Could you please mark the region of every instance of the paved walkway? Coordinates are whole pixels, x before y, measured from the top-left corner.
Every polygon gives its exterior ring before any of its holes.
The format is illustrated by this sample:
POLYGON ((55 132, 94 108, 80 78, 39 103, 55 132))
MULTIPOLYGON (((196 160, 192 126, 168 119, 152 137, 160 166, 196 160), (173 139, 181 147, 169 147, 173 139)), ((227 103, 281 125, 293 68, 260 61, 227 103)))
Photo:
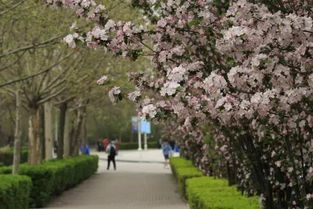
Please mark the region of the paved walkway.
POLYGON ((149 150, 147 151, 120 151, 117 157, 117 170, 106 170, 106 153, 97 153, 100 158, 98 173, 71 190, 65 192, 50 203, 47 208, 64 209, 153 209, 189 209, 186 203, 177 192, 177 186, 169 168, 163 168, 163 157, 160 150, 149 150))

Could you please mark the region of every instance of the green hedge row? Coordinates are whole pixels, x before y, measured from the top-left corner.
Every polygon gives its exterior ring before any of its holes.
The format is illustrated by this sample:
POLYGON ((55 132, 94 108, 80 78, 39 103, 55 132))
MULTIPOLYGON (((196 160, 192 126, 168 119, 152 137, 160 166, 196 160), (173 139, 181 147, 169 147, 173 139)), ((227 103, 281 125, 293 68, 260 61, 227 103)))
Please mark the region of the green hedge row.
MULTIPOLYGON (((138 149, 138 143, 121 143, 119 149, 121 150, 125 150, 138 149)), ((147 143, 148 149, 150 149, 153 148, 151 149, 159 148, 159 144, 156 142, 149 142, 147 143)), ((144 144, 142 144, 143 149, 144 148, 144 144)))
POLYGON ((177 168, 194 167, 192 163, 192 161, 186 159, 181 157, 171 157, 170 160, 170 164, 173 175, 177 178, 177 173, 176 175, 177 171, 176 173, 177 168))
POLYGON ((17 175, 0 175, 0 208, 3 209, 27 209, 29 204, 29 196, 31 188, 31 180, 29 177, 17 175))
MULTIPOLYGON (((13 164, 13 150, 12 148, 9 148, 5 149, 1 149, 0 152, 0 166, 8 166, 13 164)), ((22 148, 21 153, 21 163, 23 163, 27 162, 28 154, 28 149, 26 148, 22 148)))
MULTIPOLYGON (((33 186, 32 187, 30 197, 30 207, 43 207, 52 197, 57 195, 61 193, 65 190, 74 186, 90 176, 96 172, 98 167, 98 156, 93 156, 84 155, 70 158, 66 158, 62 160, 51 160, 35 166, 21 165, 20 174, 28 176, 31 178, 33 186)), ((0 170, 0 174, 7 174, 11 173, 11 167, 2 167, 0 170)))
POLYGON ((202 172, 200 171, 195 167, 193 165, 191 161, 184 158, 177 157, 174 157, 170 158, 170 164, 173 174, 176 178, 178 183, 178 190, 182 193, 184 197, 188 197, 186 195, 186 180, 190 178, 199 177, 203 176, 202 172))
POLYGON ((179 168, 177 169, 177 173, 178 187, 179 191, 181 191, 185 198, 187 198, 186 193, 186 183, 187 179, 198 177, 199 177, 203 176, 202 172, 197 169, 198 168, 192 167, 187 167, 185 168, 179 168))
POLYGON ((178 182, 178 187, 188 201, 191 209, 260 209, 258 197, 247 197, 243 195, 238 191, 236 187, 232 187, 228 186, 228 181, 224 179, 216 179, 211 177, 203 176, 201 172, 193 165, 191 161, 184 158, 178 157, 170 158, 170 163, 173 174, 176 178, 178 182))
POLYGON ((227 180, 217 179, 210 177, 200 177, 196 178, 188 179, 186 183, 186 188, 189 205, 191 209, 260 209, 259 201, 257 197, 247 197, 243 195, 238 191, 236 187, 232 187, 228 186, 227 180))

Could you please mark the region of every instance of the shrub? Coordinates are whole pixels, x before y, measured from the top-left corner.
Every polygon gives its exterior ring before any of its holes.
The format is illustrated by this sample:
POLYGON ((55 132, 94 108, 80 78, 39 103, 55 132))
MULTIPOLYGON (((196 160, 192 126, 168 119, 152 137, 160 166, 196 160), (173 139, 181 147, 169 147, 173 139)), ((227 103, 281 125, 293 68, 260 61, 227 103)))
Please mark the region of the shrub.
POLYGON ((199 177, 192 179, 188 179, 187 183, 188 182, 191 182, 188 184, 192 184, 193 187, 208 187, 212 188, 217 187, 227 187, 228 185, 228 181, 225 179, 216 178, 212 177, 204 176, 203 177, 199 177))
POLYGON ((227 180, 220 179, 216 179, 209 177, 202 177, 198 178, 194 178, 186 180, 186 192, 188 199, 189 205, 191 209, 261 209, 257 197, 247 197, 242 195, 235 187, 230 187, 226 185, 228 185, 227 180))
POLYGON ((29 177, 17 175, 0 175, 0 208, 3 209, 26 209, 28 208, 29 200, 29 196, 31 188, 31 180, 29 177))
POLYGON ((177 157, 170 159, 170 164, 174 175, 178 181, 178 187, 188 201, 191 209, 260 209, 259 201, 257 197, 249 197, 244 196, 238 191, 236 187, 232 187, 228 186, 228 181, 224 179, 218 179, 211 177, 207 177, 203 176, 201 172, 196 168, 192 164, 192 162, 183 158, 177 157))
MULTIPOLYGON (((52 197, 61 193, 65 190, 74 186, 90 176, 97 171, 98 165, 98 157, 96 156, 83 155, 81 156, 67 158, 60 160, 53 160, 47 161, 40 165, 33 166, 25 165, 21 165, 20 174, 28 176, 32 179, 33 185, 30 196, 30 207, 41 207, 45 205, 52 197)), ((4 167, 0 169, 0 173, 7 174, 11 172, 11 167, 4 167)))
POLYGON ((172 172, 175 177, 177 176, 176 171, 177 168, 191 167, 195 167, 194 166, 192 163, 192 161, 186 159, 181 157, 171 157, 170 160, 170 164, 172 172))
MULTIPOLYGON (((0 163, 4 165, 8 166, 13 164, 13 148, 7 147, 5 147, 0 149, 0 163)), ((21 150, 21 163, 23 163, 27 162, 28 154, 28 149, 25 147, 24 146, 21 150)))
POLYGON ((187 197, 186 194, 186 180, 189 178, 199 177, 203 176, 202 172, 197 169, 198 168, 192 167, 181 167, 183 168, 178 168, 177 167, 176 172, 178 183, 178 188, 180 192, 185 196, 183 197, 187 197))
POLYGON ((66 158, 62 160, 54 160, 46 162, 42 165, 54 172, 54 182, 53 195, 57 195, 65 190, 74 186, 87 178, 96 172, 98 167, 98 156, 90 155, 82 155, 76 157, 66 158))

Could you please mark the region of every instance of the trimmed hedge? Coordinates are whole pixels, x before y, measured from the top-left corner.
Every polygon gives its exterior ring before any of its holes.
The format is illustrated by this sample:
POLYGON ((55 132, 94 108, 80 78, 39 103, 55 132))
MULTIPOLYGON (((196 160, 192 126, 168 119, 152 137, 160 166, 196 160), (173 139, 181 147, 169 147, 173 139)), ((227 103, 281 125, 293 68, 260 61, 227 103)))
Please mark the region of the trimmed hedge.
MULTIPOLYGON (((119 149, 120 150, 125 150, 138 149, 138 143, 121 143, 119 149)), ((148 149, 150 149, 153 148, 151 149, 159 148, 159 144, 156 142, 149 142, 147 143, 148 149)), ((144 144, 142 144, 142 147, 144 147, 144 144)))
MULTIPOLYGON (((13 148, 9 148, 5 149, 2 148, 0 151, 0 164, 5 165, 3 166, 8 166, 13 164, 13 148)), ((21 151, 21 163, 23 163, 27 162, 28 154, 28 149, 25 147, 23 147, 21 151)))
POLYGON ((177 177, 177 172, 177 168, 194 167, 194 164, 193 166, 192 161, 186 159, 181 157, 171 157, 170 160, 169 159, 171 169, 174 176, 177 177))
POLYGON ((186 180, 189 178, 199 177, 203 176, 202 172, 195 167, 192 163, 193 162, 184 158, 178 157, 171 157, 170 160, 170 164, 173 175, 175 176, 178 182, 178 189, 183 195, 186 199, 186 190, 185 186, 186 184, 186 180))
POLYGON ((227 186, 228 184, 227 180, 220 179, 216 179, 209 177, 201 177, 197 178, 188 179, 186 183, 186 188, 189 205, 191 209, 260 209, 259 201, 257 197, 248 197, 244 196, 234 187, 227 186))
POLYGON ((178 186, 179 191, 187 198, 186 193, 186 180, 190 178, 200 177, 203 176, 202 172, 197 169, 198 168, 192 167, 187 167, 183 168, 177 168, 176 170, 177 174, 178 186))
POLYGON ((228 186, 228 181, 224 179, 218 179, 210 177, 204 176, 202 174, 192 163, 191 161, 184 158, 177 157, 173 158, 170 158, 170 163, 172 170, 173 174, 176 178, 178 182, 178 187, 188 201, 191 209, 261 209, 259 202, 258 197, 247 197, 243 195, 238 191, 236 187, 232 187, 228 186))
POLYGON ((3 209, 27 209, 29 205, 29 196, 31 188, 31 180, 30 178, 26 176, 14 175, 0 175, 0 208, 3 209))
MULTIPOLYGON (((33 166, 25 165, 21 165, 20 174, 28 176, 32 179, 33 186, 31 191, 30 198, 30 207, 42 207, 49 202, 52 196, 55 196, 61 193, 65 190, 74 186, 90 176, 96 172, 98 167, 98 156, 84 155, 75 157, 67 158, 60 160, 53 160, 47 161, 39 165, 33 166)), ((4 167, 0 169, 0 173, 4 173, 7 174, 11 173, 11 167, 4 167)))

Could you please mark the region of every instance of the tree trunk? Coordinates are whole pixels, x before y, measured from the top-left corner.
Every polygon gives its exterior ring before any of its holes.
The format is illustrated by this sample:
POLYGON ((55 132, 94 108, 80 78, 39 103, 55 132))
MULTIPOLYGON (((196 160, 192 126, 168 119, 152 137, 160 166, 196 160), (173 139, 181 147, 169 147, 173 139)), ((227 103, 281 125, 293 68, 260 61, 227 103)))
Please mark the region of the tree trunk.
POLYGON ((66 115, 67 107, 67 103, 62 103, 60 106, 59 120, 58 137, 58 146, 57 157, 58 159, 62 159, 64 155, 64 133, 65 125, 66 115))
POLYGON ((15 130, 15 134, 14 147, 13 166, 12 170, 12 174, 18 174, 19 170, 20 159, 21 153, 21 114, 21 99, 20 90, 19 88, 16 92, 16 111, 15 130))
POLYGON ((48 102, 44 104, 45 120, 44 122, 45 126, 45 159, 48 160, 53 158, 53 135, 52 118, 52 106, 51 102, 48 102))
POLYGON ((40 124, 39 108, 30 108, 29 111, 30 115, 29 116, 29 133, 28 131, 29 137, 29 150, 28 163, 31 165, 36 165, 42 162, 42 146, 40 134, 40 124))
POLYGON ((80 136, 81 140, 80 139, 81 143, 82 144, 87 144, 87 116, 86 111, 84 111, 83 116, 82 126, 81 137, 80 136))
POLYGON ((261 156, 262 156, 261 151, 257 148, 255 146, 252 140, 251 141, 251 136, 248 135, 242 138, 244 138, 243 145, 244 143, 247 148, 246 152, 243 148, 243 150, 247 156, 252 166, 252 170, 255 176, 255 183, 259 185, 258 186, 265 199, 264 204, 264 208, 267 209, 278 209, 274 204, 273 194, 272 187, 268 179, 267 170, 268 170, 263 162, 261 156))
POLYGON ((226 163, 227 173, 228 185, 231 186, 236 185, 234 184, 239 183, 236 180, 236 176, 237 172, 235 170, 233 166, 235 165, 231 165, 231 164, 228 160, 226 163))
POLYGON ((41 159, 44 160, 45 158, 45 116, 44 107, 42 106, 40 106, 39 111, 39 132, 41 147, 41 159))
POLYGON ((59 124, 58 126, 59 120, 59 112, 58 108, 55 108, 53 112, 54 120, 54 133, 53 138, 54 136, 53 145, 54 145, 53 148, 53 155, 55 158, 56 153, 57 155, 58 141, 58 130, 59 124))
POLYGON ((71 123, 70 112, 68 111, 66 111, 65 121, 64 134, 64 157, 66 157, 70 156, 70 142, 71 136, 70 132, 71 128, 71 123))
POLYGON ((71 144, 70 155, 73 156, 77 156, 79 153, 79 147, 81 144, 81 134, 82 126, 84 118, 84 107, 80 107, 79 109, 78 107, 77 114, 76 123, 75 123, 73 136, 71 140, 71 144))

